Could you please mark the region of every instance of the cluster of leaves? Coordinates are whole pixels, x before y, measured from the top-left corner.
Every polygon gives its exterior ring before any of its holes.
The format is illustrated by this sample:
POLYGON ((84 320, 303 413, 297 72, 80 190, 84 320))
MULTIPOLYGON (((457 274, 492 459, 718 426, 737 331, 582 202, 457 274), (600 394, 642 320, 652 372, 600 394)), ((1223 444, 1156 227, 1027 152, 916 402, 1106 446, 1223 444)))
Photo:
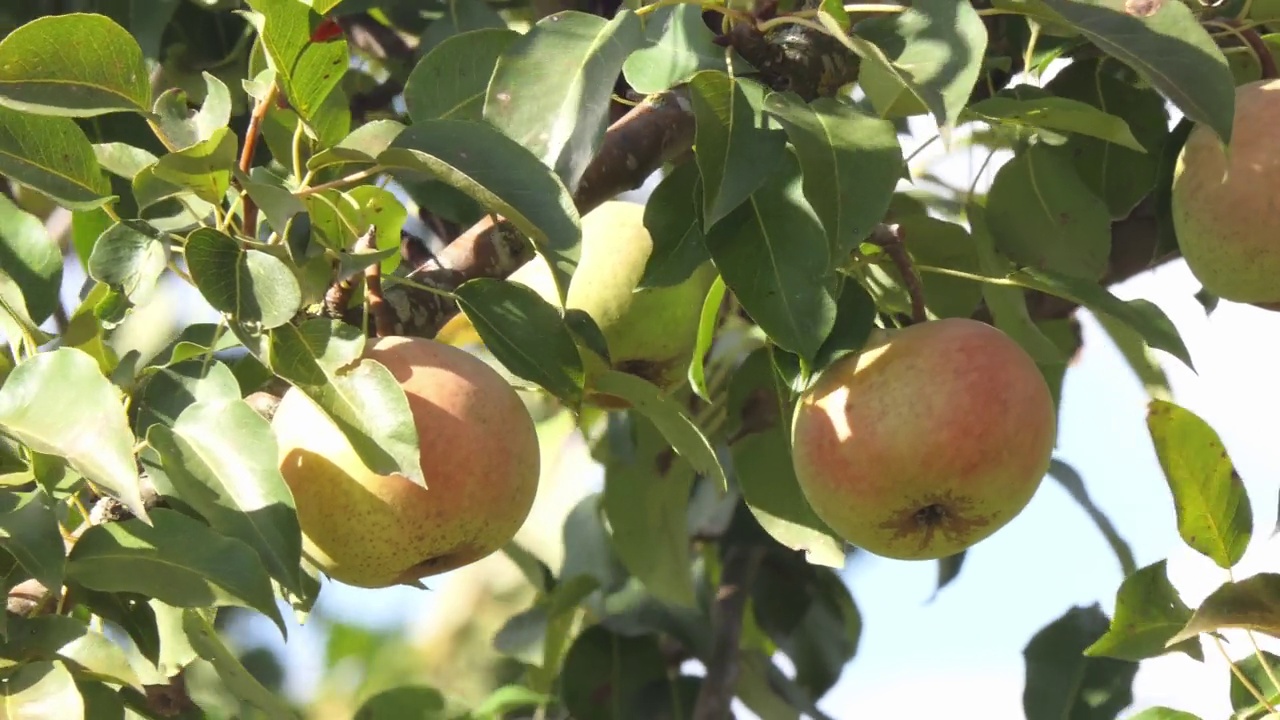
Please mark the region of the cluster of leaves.
MULTIPOLYGON (((983 313, 1031 352, 1057 394, 1076 340, 1067 321, 1031 313, 1032 292, 1090 309, 1155 393, 1168 395, 1152 349, 1192 363, 1175 327, 1153 303, 1111 295, 1117 230, 1147 203, 1159 229, 1134 272, 1177 252, 1167 213, 1172 163, 1192 122, 1230 141, 1234 85, 1256 78, 1262 65, 1212 26, 1252 7, 1110 0, 919 0, 903 7, 821 3, 758 20, 736 4, 624 6, 606 18, 571 10, 536 20, 528 9, 457 1, 429 13, 412 3, 323 0, 169 0, 153 3, 84 2, 83 12, 0 11, 0 173, 71 212, 71 248, 89 280, 70 314, 60 315, 64 260, 39 217, 0 197, 0 446, 0 576, 4 589, 44 587, 34 611, 1 615, 6 703, 62 718, 157 714, 155 694, 188 667, 209 667, 249 712, 285 718, 295 710, 247 671, 213 624, 223 608, 256 610, 287 632, 278 599, 304 620, 322 586, 303 556, 294 501, 278 470, 272 427, 244 398, 278 380, 307 393, 341 426, 371 469, 425 481, 406 399, 385 366, 359 357, 366 330, 319 314, 328 289, 377 269, 388 288, 421 288, 401 262, 400 237, 409 215, 389 179, 424 212, 466 226, 492 213, 515 226, 552 270, 562 297, 579 260, 580 212, 574 198, 606 135, 616 83, 686 105, 696 131, 692 160, 668 167, 645 212, 656 247, 641 285, 672 286, 709 260, 720 274, 705 303, 688 393, 672 395, 621 371, 590 379, 596 389, 632 401, 629 413, 579 413, 607 484, 570 512, 558 572, 514 545, 508 549, 538 595, 496 635, 495 646, 521 664, 521 678, 463 713, 483 718, 534 705, 552 717, 689 717, 700 694, 727 691, 762 717, 823 716, 816 706, 857 650, 861 617, 839 574, 849 549, 808 508, 792 475, 787 422, 795 396, 832 362, 859 349, 874 326, 983 313), (701 16, 708 9, 757 28, 768 42, 830 36, 855 67, 857 96, 802 98, 723 45, 701 16), (901 121, 931 116, 942 141, 1009 153, 988 191, 899 192, 908 172, 901 121), (172 276, 189 283, 222 319, 188 326, 155 358, 115 353, 112 334, 172 276), (755 567, 728 689, 679 670, 685 658, 711 663, 722 628, 716 587, 745 547, 755 567), (325 15, 361 13, 420 40, 407 64, 359 51, 325 15), (352 99, 381 82, 401 83, 404 112, 353 114, 352 99), (1039 73, 1053 60, 1071 61, 1051 82, 997 89, 993 76, 1016 67, 1039 73), (904 265, 872 239, 889 221, 910 257, 904 265), (797 669, 788 677, 771 660, 781 651, 797 669), (1185 117, 1170 131, 1169 103, 1185 117)), ((1059 463, 1052 472, 1097 520, 1126 569, 1114 617, 1076 607, 1028 645, 1027 717, 1113 717, 1128 704, 1137 661, 1174 650, 1198 656, 1197 635, 1231 626, 1276 633, 1277 575, 1226 583, 1196 611, 1181 604, 1158 563, 1139 569, 1072 469, 1059 463)), ((472 319, 496 365, 577 415, 589 383, 574 345, 594 335, 525 287, 487 276, 438 289, 472 319)), ((1237 563, 1253 531, 1248 501, 1217 436, 1196 416, 1165 400, 1152 400, 1151 435, 1175 498, 1182 537, 1225 569, 1237 563)), ((1242 664, 1238 709, 1272 701, 1274 658, 1242 664)), ((370 717, 423 703, 435 691, 407 688, 376 696, 361 712, 370 717)), ((957 577, 963 555, 940 562, 940 586, 957 577)))

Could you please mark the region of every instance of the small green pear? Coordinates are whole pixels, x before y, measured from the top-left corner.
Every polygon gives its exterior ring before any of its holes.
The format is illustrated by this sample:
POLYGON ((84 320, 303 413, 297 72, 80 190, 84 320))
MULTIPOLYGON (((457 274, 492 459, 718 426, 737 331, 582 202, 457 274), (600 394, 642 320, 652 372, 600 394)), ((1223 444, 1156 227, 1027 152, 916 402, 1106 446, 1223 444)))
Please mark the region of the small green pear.
MULTIPOLYGON (((610 200, 583 216, 580 259, 566 294, 565 309, 583 311, 594 320, 605 340, 613 369, 642 377, 666 391, 678 386, 686 377, 695 347, 703 302, 718 273, 711 261, 704 261, 687 279, 678 285, 637 289, 653 250, 653 239, 644 224, 644 204, 610 200)), ((538 257, 516 270, 508 279, 531 288, 545 300, 561 308, 550 271, 544 259, 538 257)), ((588 379, 605 367, 603 359, 580 342, 580 349, 588 379)), ((591 392, 588 386, 588 402, 607 409, 628 406, 619 398, 591 392)), ((459 336, 469 320, 458 314, 440 333, 445 336, 459 336)))
POLYGON ((1236 88, 1235 111, 1229 160, 1218 136, 1206 125, 1194 125, 1175 164, 1171 198, 1172 221, 1180 251, 1191 272, 1210 293, 1227 300, 1280 311, 1280 121, 1280 80, 1273 79, 1247 83, 1236 88))

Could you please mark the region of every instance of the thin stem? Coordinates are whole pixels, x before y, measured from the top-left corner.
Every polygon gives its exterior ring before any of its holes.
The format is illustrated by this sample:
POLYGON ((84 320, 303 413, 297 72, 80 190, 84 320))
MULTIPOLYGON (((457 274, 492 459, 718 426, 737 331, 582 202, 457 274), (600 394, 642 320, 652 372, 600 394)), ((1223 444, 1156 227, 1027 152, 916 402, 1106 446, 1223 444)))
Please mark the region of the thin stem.
POLYGON ((800 26, 835 37, 843 37, 843 35, 837 35, 819 22, 803 17, 796 15, 784 15, 758 23, 757 29, 763 33, 778 27, 791 24, 800 26))
MULTIPOLYGON (((244 173, 248 173, 255 153, 262 124, 271 106, 275 103, 279 90, 274 82, 269 88, 265 97, 260 100, 254 109, 247 130, 244 144, 239 162, 239 169, 244 173)), ((256 231, 257 207, 251 198, 246 197, 244 204, 243 221, 242 228, 244 233, 251 237, 256 237, 256 231)))
POLYGON ((396 284, 400 284, 453 300, 457 298, 453 292, 446 289, 417 282, 406 277, 395 275, 385 276, 384 280, 396 284))
POLYGON ((871 3, 856 3, 842 6, 844 10, 849 13, 866 13, 895 14, 904 12, 910 8, 906 6, 871 3))
POLYGON ((379 165, 371 167, 342 178, 318 185, 301 189, 295 195, 300 198, 305 197, 331 189, 346 187, 383 172, 385 168, 379 165))
POLYGON ((750 21, 751 19, 748 15, 715 2, 706 2, 702 0, 659 0, 652 4, 644 6, 636 10, 635 14, 641 18, 662 8, 684 4, 697 5, 704 11, 716 12, 740 21, 750 21))
POLYGON ((989 284, 1010 287, 1023 287, 1019 283, 1005 278, 1001 278, 979 275, 949 268, 937 267, 927 265, 915 264, 915 269, 921 272, 928 272, 936 274, 947 275, 989 284))
POLYGON ((292 139, 291 151, 293 172, 295 177, 301 179, 303 175, 302 156, 302 138, 305 136, 303 131, 304 127, 300 117, 298 122, 295 126, 294 133, 292 139))
POLYGON ((941 134, 939 133, 934 135, 910 153, 904 160, 904 165, 910 166, 909 165, 919 154, 933 143, 941 138, 941 134))
POLYGON ((1033 76, 1033 58, 1041 33, 1041 24, 1037 22, 1030 23, 1030 33, 1023 59, 1024 65, 1024 70, 1028 76, 1033 76))
POLYGON ((1210 636, 1214 642, 1223 658, 1227 661, 1231 671, 1235 676, 1254 698, 1268 710, 1273 715, 1277 713, 1276 709, 1262 693, 1243 672, 1229 656, 1224 645, 1217 635, 1210 633, 1210 636))
POLYGON ((914 267, 911 259, 905 248, 905 236, 901 228, 890 228, 881 225, 872 235, 872 242, 883 248, 893 262, 902 278, 911 301, 913 323, 922 323, 928 320, 922 280, 914 267))
POLYGON ((1275 689, 1280 692, 1280 683, 1275 672, 1261 650, 1252 631, 1246 629, 1246 635, 1262 668, 1264 673, 1275 689))
POLYGON ((1228 19, 1205 20, 1203 24, 1219 27, 1235 36, 1238 40, 1252 51, 1258 61, 1262 80, 1276 79, 1280 74, 1274 57, 1265 43, 1255 29, 1251 27, 1243 27, 1239 22, 1228 19))

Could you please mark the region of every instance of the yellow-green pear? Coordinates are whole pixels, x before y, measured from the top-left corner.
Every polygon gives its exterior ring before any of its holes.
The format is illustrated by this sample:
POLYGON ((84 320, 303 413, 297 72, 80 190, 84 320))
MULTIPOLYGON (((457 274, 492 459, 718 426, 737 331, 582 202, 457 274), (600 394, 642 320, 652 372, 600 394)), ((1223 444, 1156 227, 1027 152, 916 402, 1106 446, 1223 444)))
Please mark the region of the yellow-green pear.
MULTIPOLYGON (((606 341, 613 369, 637 375, 667 391, 684 380, 694 351, 702 304, 718 272, 710 261, 703 262, 686 281, 672 286, 637 289, 653 249, 653 239, 644 224, 644 204, 610 200, 583 216, 580 260, 566 294, 565 309, 583 311, 595 321, 606 341)), ((544 299, 560 308, 549 266, 539 256, 515 271, 508 279, 531 288, 544 299)), ((588 378, 604 367, 602 359, 580 342, 580 348, 588 378)), ((471 323, 461 314, 452 319, 439 334, 445 337, 459 337, 471 323)), ((625 407, 625 401, 589 391, 588 402, 609 408, 625 407)))
POLYGON ((1173 225, 1181 253, 1191 272, 1210 293, 1227 300, 1280 311, 1280 120, 1280 79, 1251 82, 1237 87, 1229 160, 1220 139, 1208 126, 1194 125, 1174 167, 1171 203, 1173 225))
POLYGON ((797 480, 812 509, 833 531, 856 546, 882 557, 916 560, 935 559, 957 553, 992 535, 1022 512, 1038 488, 1048 468, 1056 438, 1056 413, 1047 383, 1031 357, 1017 343, 993 326, 965 318, 951 318, 875 333, 861 353, 847 355, 825 369, 797 403, 792 431, 793 462, 797 480))
POLYGON ((369 341, 364 356, 384 364, 404 389, 419 438, 426 489, 401 476, 375 474, 361 460, 343 433, 311 399, 295 388, 285 393, 271 421, 278 441, 280 469, 294 496, 304 541, 304 554, 331 578, 354 586, 377 588, 406 583, 470 564, 502 548, 522 526, 532 506, 539 482, 540 452, 534 422, 514 389, 490 366, 464 350, 423 338, 385 337, 369 341))

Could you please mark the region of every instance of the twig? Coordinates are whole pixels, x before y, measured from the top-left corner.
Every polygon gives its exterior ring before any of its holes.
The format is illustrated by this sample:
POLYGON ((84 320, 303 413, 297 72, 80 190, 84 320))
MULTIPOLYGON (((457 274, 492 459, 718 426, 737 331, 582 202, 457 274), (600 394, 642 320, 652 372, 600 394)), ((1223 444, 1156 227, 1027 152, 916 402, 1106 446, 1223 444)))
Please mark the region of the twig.
MULTIPOLYGON (((252 165, 252 161, 255 153, 262 124, 270 108, 274 104, 279 91, 278 86, 273 82, 265 97, 260 100, 255 107, 248 126, 239 163, 239 169, 244 173, 248 173, 252 165)), ((252 198, 246 193, 243 204, 243 222, 242 229, 245 235, 256 238, 256 223, 257 207, 252 198)))
MULTIPOLYGON (((365 299, 374 324, 374 336, 383 337, 393 334, 395 325, 395 315, 385 301, 383 294, 381 280, 381 261, 372 264, 365 269, 365 299)), ((376 252, 375 230, 372 226, 355 244, 355 251, 376 252)))
POLYGON ((899 271, 911 300, 913 324, 927 321, 926 305, 922 281, 905 247, 905 231, 899 226, 880 225, 872 232, 871 241, 883 248, 899 271))
POLYGON ((726 550, 719 588, 712 609, 712 646, 706 662, 706 673, 702 682, 692 716, 693 720, 725 720, 731 716, 730 709, 740 669, 739 648, 744 616, 751 585, 764 554, 764 547, 755 544, 747 546, 733 545, 726 550))

